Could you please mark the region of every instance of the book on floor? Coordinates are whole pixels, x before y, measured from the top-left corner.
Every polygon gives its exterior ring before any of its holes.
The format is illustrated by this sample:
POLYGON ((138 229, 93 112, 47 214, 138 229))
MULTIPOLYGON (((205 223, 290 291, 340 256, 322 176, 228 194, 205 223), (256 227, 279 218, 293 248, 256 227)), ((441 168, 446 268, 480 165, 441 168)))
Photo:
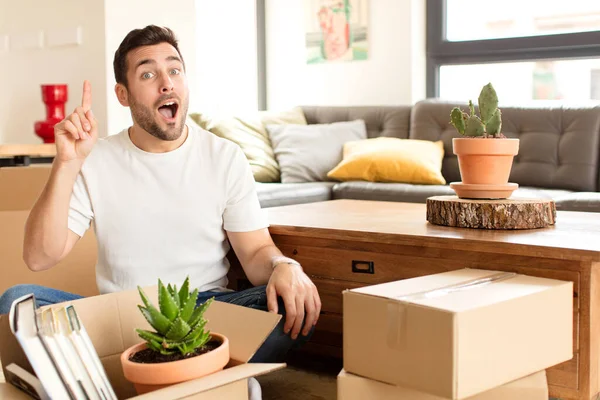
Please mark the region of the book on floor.
MULTIPOLYGON (((37 309, 34 294, 21 297, 13 302, 9 316, 9 322, 11 330, 17 339, 30 363, 44 392, 39 398, 63 399, 116 400, 117 398, 111 386, 104 369, 84 327, 72 305, 65 306, 49 307, 42 310, 37 309)), ((15 380, 14 385, 31 394, 15 380)))

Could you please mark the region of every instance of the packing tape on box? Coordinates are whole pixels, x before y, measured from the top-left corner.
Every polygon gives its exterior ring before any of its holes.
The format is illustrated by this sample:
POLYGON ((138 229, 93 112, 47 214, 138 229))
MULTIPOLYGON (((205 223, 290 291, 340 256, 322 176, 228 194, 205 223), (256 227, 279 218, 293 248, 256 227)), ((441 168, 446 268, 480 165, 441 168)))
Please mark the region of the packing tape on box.
POLYGON ((501 272, 486 277, 471 279, 442 287, 395 297, 392 297, 387 306, 388 316, 388 329, 387 342, 389 347, 399 350, 406 348, 407 330, 408 325, 406 307, 409 304, 417 300, 445 296, 451 293, 468 290, 486 285, 503 281, 514 277, 518 274, 511 272, 501 272))

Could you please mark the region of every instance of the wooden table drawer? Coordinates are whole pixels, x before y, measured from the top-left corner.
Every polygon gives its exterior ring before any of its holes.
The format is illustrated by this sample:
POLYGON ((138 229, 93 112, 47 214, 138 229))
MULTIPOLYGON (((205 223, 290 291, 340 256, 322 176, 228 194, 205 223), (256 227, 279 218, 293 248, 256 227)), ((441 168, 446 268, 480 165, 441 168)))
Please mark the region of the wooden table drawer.
POLYGON ((285 245, 277 245, 285 255, 293 258, 300 262, 308 275, 333 279, 338 279, 366 284, 374 284, 438 273, 444 271, 463 268, 465 262, 443 260, 439 263, 428 261, 424 258, 382 253, 304 246, 285 245))
POLYGON ((527 275, 573 282, 574 300, 574 309, 579 310, 579 299, 580 275, 578 271, 544 268, 539 260, 531 259, 531 265, 521 265, 510 263, 481 262, 475 257, 465 255, 465 259, 445 258, 442 253, 436 258, 432 258, 393 253, 382 253, 325 247, 298 245, 283 243, 277 245, 284 254, 299 261, 307 274, 316 277, 362 283, 366 285, 381 283, 439 273, 464 268, 474 268, 514 272, 527 275))
POLYGON ((322 312, 341 314, 343 313, 343 303, 342 292, 347 289, 351 289, 367 285, 358 283, 338 280, 328 280, 315 277, 311 277, 319 292, 322 304, 322 312))

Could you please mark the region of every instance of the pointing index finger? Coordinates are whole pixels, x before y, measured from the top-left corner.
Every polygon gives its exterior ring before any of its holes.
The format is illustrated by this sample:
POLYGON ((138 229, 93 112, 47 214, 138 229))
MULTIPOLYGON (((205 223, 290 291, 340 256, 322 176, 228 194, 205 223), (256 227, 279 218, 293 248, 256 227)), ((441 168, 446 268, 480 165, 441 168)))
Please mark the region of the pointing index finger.
POLYGON ((85 80, 83 85, 82 106, 84 112, 90 111, 92 102, 91 86, 90 82, 87 80, 85 80))

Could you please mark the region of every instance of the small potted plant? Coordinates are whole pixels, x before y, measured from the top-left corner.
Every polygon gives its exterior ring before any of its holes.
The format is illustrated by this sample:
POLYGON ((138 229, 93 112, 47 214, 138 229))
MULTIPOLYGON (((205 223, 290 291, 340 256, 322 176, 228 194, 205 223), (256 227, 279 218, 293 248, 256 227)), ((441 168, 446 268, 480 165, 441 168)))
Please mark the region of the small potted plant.
POLYGON ((450 185, 460 198, 508 198, 519 185, 508 182, 514 156, 518 154, 519 144, 519 139, 506 138, 502 133, 502 114, 498 106, 498 97, 491 83, 487 83, 482 89, 478 99, 479 117, 475 113, 475 108, 471 100, 469 103, 470 114, 465 113, 458 106, 452 109, 450 122, 464 138, 453 138, 453 152, 457 155, 462 182, 454 182, 450 185))
POLYGON ((207 322, 203 315, 214 299, 210 299, 201 305, 197 305, 198 289, 189 294, 189 276, 184 282, 180 290, 170 284, 166 287, 158 279, 158 288, 159 310, 154 306, 142 289, 137 287, 144 305, 138 305, 139 309, 154 331, 142 329, 135 330, 144 341, 129 348, 121 354, 121 362, 125 378, 133 383, 139 395, 144 393, 177 383, 197 378, 221 370, 229 361, 229 341, 225 336, 204 329, 207 322))

